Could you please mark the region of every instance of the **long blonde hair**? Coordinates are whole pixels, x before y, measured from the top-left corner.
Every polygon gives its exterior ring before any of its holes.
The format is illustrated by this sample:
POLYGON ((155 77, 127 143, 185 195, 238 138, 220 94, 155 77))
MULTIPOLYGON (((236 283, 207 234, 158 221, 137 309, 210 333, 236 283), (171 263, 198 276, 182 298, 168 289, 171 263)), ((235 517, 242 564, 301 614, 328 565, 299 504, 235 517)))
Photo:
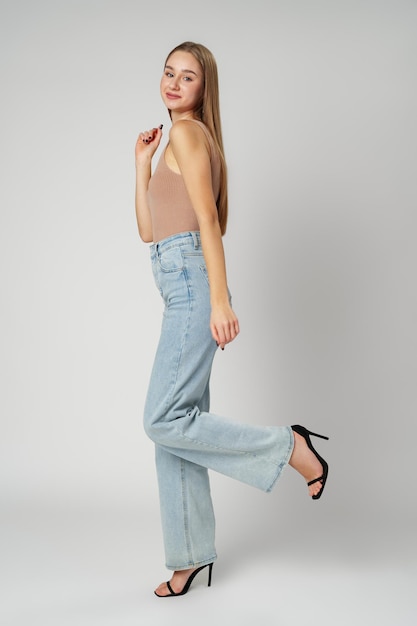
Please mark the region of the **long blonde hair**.
POLYGON ((213 138, 219 153, 221 170, 220 173, 220 188, 218 197, 216 201, 221 232, 223 236, 226 231, 228 212, 227 170, 224 152, 221 125, 218 78, 217 65, 214 57, 210 50, 201 44, 187 41, 175 47, 168 55, 165 64, 167 63, 170 56, 175 52, 182 51, 191 53, 199 63, 202 69, 204 85, 202 99, 195 111, 196 116, 207 126, 213 138))

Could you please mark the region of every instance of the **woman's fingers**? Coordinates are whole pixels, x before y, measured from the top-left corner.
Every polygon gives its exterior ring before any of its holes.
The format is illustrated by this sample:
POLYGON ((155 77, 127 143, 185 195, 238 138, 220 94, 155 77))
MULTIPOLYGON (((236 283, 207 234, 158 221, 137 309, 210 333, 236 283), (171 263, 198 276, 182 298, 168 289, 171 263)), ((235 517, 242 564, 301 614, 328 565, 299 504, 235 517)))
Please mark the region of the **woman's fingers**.
POLYGON ((221 349, 224 349, 225 345, 229 343, 234 340, 240 331, 238 320, 235 319, 231 321, 217 322, 213 320, 211 325, 212 335, 214 339, 221 349))
POLYGON ((146 131, 141 132, 138 137, 136 145, 136 152, 140 153, 147 151, 147 146, 152 145, 152 153, 156 150, 158 146, 162 136, 162 129, 163 125, 161 124, 158 128, 154 128, 146 131))
POLYGON ((139 136, 140 140, 144 143, 147 144, 154 140, 155 137, 158 129, 154 128, 152 130, 143 132, 139 136))

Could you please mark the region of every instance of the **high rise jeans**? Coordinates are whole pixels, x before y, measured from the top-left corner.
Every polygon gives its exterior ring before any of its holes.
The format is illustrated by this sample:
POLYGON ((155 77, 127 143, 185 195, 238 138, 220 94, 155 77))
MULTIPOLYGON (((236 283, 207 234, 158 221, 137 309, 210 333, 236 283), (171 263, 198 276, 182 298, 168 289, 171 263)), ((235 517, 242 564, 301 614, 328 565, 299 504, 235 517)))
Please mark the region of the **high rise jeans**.
POLYGON ((208 564, 216 559, 215 542, 215 521, 211 497, 208 470, 214 470, 267 492, 271 490, 290 458, 294 442, 291 427, 260 427, 241 423, 209 412, 209 383, 213 359, 217 348, 209 327, 210 315, 210 302, 208 277, 198 232, 188 232, 171 236, 151 246, 151 258, 155 281, 165 304, 160 341, 158 346, 145 405, 144 422, 145 431, 155 444, 162 526, 167 569, 181 570, 208 564))

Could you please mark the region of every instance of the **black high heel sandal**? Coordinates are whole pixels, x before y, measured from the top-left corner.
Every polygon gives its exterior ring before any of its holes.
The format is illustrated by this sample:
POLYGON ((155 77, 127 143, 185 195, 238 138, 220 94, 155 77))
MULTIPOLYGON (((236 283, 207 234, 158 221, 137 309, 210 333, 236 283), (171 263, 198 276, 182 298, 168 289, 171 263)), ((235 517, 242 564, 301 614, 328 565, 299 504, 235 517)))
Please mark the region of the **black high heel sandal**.
POLYGON ((320 498, 324 490, 328 474, 328 465, 326 461, 319 455, 313 446, 310 439, 310 435, 327 440, 330 438, 310 431, 304 427, 299 425, 292 425, 291 427, 293 431, 297 432, 299 435, 303 436, 309 448, 314 454, 321 464, 323 468, 323 472, 321 476, 308 482, 308 486, 309 486, 317 482, 322 482, 322 488, 317 494, 312 496, 312 499, 316 500, 320 498))
POLYGON ((183 588, 180 592, 174 592, 171 586, 169 581, 166 582, 168 589, 170 593, 166 595, 160 595, 154 592, 157 597, 171 597, 185 595, 188 591, 194 579, 199 572, 205 568, 209 566, 208 582, 208 586, 211 586, 213 563, 211 563, 202 566, 193 571, 190 575, 185 584, 183 588))

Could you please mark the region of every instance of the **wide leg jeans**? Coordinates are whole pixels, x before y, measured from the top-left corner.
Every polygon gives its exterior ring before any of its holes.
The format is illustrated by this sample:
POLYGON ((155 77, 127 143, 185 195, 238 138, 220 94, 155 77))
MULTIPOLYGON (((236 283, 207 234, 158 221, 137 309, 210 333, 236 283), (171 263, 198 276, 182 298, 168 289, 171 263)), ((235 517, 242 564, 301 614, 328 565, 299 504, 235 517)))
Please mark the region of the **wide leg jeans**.
POLYGON ((271 490, 290 458, 294 443, 292 430, 289 426, 277 427, 265 427, 242 423, 209 412, 210 397, 209 386, 212 363, 217 347, 210 330, 210 296, 207 272, 198 232, 187 232, 169 237, 151 246, 151 259, 155 281, 164 302, 164 309, 161 334, 152 371, 144 412, 144 425, 146 433, 155 443, 156 464, 160 498, 161 517, 167 568, 173 570, 186 569, 210 563, 216 559, 215 542, 215 521, 210 490, 208 470, 213 470, 267 492, 271 490))

